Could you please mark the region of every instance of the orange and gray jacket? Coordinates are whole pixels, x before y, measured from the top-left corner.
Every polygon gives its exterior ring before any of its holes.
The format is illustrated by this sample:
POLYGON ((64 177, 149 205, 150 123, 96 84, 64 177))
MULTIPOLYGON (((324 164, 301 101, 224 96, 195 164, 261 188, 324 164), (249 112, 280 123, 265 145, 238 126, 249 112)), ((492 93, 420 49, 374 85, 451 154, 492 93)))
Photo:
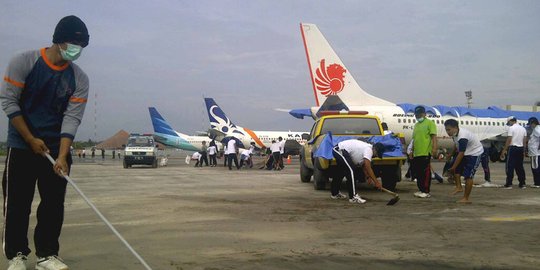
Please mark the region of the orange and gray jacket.
MULTIPOLYGON (((83 116, 88 96, 89 83, 87 75, 74 63, 68 62, 62 66, 56 66, 46 57, 45 48, 26 52, 17 55, 10 61, 1 84, 0 93, 0 99, 2 107, 9 119, 21 114, 32 133, 35 137, 42 139, 52 152, 57 152, 60 144, 60 138, 65 137, 73 139, 83 116)), ((8 147, 23 149, 29 149, 28 145, 10 122, 8 130, 8 147)))

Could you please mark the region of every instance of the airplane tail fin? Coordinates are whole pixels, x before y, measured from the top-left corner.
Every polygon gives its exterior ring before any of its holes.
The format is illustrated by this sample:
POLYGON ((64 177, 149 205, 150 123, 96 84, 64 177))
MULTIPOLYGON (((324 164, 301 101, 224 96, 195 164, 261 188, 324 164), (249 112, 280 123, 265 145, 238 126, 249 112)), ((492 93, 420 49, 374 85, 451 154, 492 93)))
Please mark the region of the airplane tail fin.
POLYGON ((222 109, 216 103, 213 98, 204 98, 211 127, 211 128, 224 134, 237 133, 243 134, 244 133, 238 130, 242 127, 236 126, 226 115, 222 109))
POLYGON ((310 73, 317 107, 324 103, 327 97, 335 95, 339 96, 343 102, 349 106, 363 106, 372 105, 376 106, 383 105, 396 105, 393 103, 371 95, 364 91, 358 84, 315 24, 300 23, 300 26, 310 73))
POLYGON ((150 116, 154 130, 154 133, 158 133, 175 136, 179 136, 177 132, 172 129, 172 128, 159 113, 154 107, 150 107, 148 108, 149 110, 150 116))

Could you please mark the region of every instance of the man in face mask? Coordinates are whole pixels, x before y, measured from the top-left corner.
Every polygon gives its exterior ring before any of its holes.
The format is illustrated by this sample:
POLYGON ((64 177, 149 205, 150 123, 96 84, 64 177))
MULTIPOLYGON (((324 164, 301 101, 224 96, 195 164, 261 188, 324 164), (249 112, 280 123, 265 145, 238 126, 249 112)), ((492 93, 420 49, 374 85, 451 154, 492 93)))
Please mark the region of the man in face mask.
POLYGON ((413 138, 413 143, 412 150, 413 154, 412 171, 417 179, 417 184, 419 191, 414 194, 416 197, 423 198, 427 198, 431 197, 430 193, 431 177, 431 171, 430 162, 431 156, 436 156, 437 150, 437 129, 435 123, 431 120, 426 118, 426 112, 424 106, 417 106, 415 109, 415 116, 417 121, 414 126, 412 140, 413 138))
POLYGON ((27 236, 30 212, 36 184, 38 188, 41 199, 37 212, 37 223, 34 234, 34 239, 37 258, 36 270, 69 269, 58 256, 59 250, 59 238, 63 222, 66 187, 67 181, 62 177, 62 173, 68 174, 72 160, 69 151, 84 112, 88 96, 89 84, 87 75, 74 62, 89 43, 88 31, 84 22, 75 16, 68 16, 61 19, 56 26, 51 47, 20 53, 10 61, 4 75, 0 90, 1 105, 9 120, 8 136, 7 141, 8 151, 3 179, 4 209, 4 234, 3 243, 4 253, 9 261, 9 270, 26 270, 26 261, 30 251, 27 236), (44 154, 49 154, 57 161, 53 167, 44 154))

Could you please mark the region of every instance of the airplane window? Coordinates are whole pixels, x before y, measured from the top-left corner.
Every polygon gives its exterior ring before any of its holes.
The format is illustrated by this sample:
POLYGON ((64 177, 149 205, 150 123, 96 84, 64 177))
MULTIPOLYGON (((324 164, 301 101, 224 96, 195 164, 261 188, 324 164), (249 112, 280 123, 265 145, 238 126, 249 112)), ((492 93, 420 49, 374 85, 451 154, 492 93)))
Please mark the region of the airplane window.
POLYGON ((378 135, 382 133, 378 125, 377 120, 373 119, 364 119, 360 118, 346 119, 337 119, 326 119, 324 122, 320 133, 323 134, 331 130, 333 134, 340 135, 366 134, 371 134, 378 135), (360 127, 363 129, 356 129, 360 127))
POLYGON ((412 123, 416 123, 416 119, 411 120, 414 122, 412 123))
POLYGON ((469 125, 469 121, 465 121, 466 125, 469 125))
POLYGON ((475 121, 475 125, 478 125, 478 123, 479 122, 475 121))
POLYGON ((398 119, 398 123, 401 123, 401 119, 399 117, 398 119))
POLYGON ((464 124, 462 120, 460 120, 460 124, 463 125, 464 124))

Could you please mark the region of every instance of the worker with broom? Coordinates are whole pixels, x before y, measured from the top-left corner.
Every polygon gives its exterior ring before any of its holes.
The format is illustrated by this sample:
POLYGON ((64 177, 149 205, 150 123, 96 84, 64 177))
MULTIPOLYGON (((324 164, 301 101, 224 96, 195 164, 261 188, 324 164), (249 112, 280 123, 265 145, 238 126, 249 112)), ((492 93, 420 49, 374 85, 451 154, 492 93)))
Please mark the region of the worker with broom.
POLYGON ((67 182, 62 176, 62 172, 68 174, 72 162, 69 150, 84 113, 88 95, 89 81, 87 76, 80 67, 73 63, 89 43, 89 35, 85 23, 76 16, 68 16, 61 19, 55 29, 51 47, 19 53, 9 63, 0 88, 0 99, 2 107, 9 119, 8 137, 7 139, 8 151, 3 179, 4 211, 4 234, 3 243, 4 253, 9 261, 8 270, 25 270, 27 257, 31 251, 28 246, 27 234, 32 202, 37 182, 41 201, 37 210, 37 223, 34 234, 34 239, 37 257, 36 270, 64 270, 69 269, 59 257, 59 239, 64 217, 64 204, 67 182), (45 156, 47 152, 57 161, 53 167, 45 156))
POLYGON ((349 202, 362 204, 367 201, 363 199, 356 193, 355 186, 355 181, 357 177, 359 166, 363 169, 367 181, 379 189, 382 188, 381 184, 377 179, 371 167, 371 160, 373 156, 381 158, 384 152, 384 145, 380 143, 372 145, 368 143, 364 142, 359 139, 350 139, 338 143, 332 150, 334 158, 336 159, 337 165, 336 174, 331 184, 331 199, 343 199, 348 197, 340 193, 341 180, 344 172, 347 182, 349 202))

